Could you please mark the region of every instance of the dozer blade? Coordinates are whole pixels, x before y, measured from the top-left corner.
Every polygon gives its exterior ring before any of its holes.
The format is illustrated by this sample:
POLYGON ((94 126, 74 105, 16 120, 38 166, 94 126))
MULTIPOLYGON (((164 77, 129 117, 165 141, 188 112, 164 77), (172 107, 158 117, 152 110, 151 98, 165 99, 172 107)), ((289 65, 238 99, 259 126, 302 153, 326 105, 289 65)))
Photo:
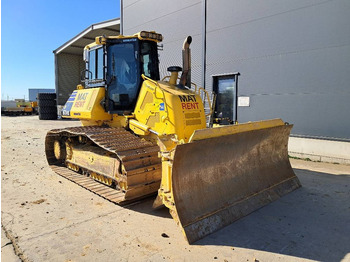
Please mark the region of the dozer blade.
POLYGON ((173 160, 172 179, 172 187, 176 213, 189 244, 196 241, 213 232, 241 218, 301 186, 299 181, 292 169, 288 158, 287 145, 290 132, 292 125, 285 125, 281 119, 270 120, 209 129, 197 130, 189 143, 177 146, 173 160))

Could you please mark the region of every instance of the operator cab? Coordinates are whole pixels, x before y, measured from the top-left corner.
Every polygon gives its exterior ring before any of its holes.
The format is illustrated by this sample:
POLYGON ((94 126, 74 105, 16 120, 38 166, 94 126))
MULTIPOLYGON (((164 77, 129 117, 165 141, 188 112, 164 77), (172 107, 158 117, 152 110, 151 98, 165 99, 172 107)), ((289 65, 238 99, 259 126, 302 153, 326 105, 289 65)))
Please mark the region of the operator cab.
MULTIPOLYGON (((134 110, 143 80, 141 76, 142 74, 154 80, 159 80, 159 65, 157 45, 157 39, 150 39, 149 36, 142 38, 142 33, 149 33, 144 31, 132 37, 113 37, 105 38, 105 42, 101 45, 97 45, 90 48, 85 55, 86 66, 84 78, 85 88, 102 87, 106 88, 105 110, 109 113, 123 114, 134 110)), ((156 37, 161 38, 161 35, 153 33, 156 37)))

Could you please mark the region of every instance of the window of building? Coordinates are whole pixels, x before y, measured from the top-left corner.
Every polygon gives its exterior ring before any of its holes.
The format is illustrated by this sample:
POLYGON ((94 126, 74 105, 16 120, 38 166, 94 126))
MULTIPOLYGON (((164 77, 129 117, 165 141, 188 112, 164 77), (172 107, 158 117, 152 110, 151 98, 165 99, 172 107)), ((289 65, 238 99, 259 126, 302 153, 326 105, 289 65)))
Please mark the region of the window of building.
POLYGON ((214 122, 222 124, 232 124, 237 122, 237 97, 238 89, 237 91, 238 77, 239 73, 232 73, 234 74, 217 75, 213 76, 213 92, 217 95, 214 114, 214 122))

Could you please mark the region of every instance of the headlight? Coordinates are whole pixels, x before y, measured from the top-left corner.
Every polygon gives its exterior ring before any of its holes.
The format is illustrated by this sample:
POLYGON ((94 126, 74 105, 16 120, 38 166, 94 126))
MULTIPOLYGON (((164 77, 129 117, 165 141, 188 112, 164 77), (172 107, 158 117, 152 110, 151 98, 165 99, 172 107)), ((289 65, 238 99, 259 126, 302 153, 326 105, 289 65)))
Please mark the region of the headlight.
POLYGON ((154 40, 159 42, 163 40, 163 39, 162 35, 157 33, 153 31, 150 32, 146 31, 142 31, 139 33, 139 37, 145 39, 143 40, 149 39, 154 40))

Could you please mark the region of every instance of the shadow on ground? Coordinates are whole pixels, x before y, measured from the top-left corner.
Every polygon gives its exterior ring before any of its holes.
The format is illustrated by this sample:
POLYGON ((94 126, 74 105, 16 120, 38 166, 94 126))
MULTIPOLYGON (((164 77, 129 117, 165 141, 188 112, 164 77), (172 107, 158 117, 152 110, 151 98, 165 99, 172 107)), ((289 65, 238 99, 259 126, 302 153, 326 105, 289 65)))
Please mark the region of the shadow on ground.
POLYGON ((125 208, 127 208, 133 211, 155 216, 160 217, 172 219, 172 218, 169 212, 169 209, 164 206, 161 207, 156 209, 153 209, 153 203, 156 197, 156 195, 147 198, 138 202, 134 203, 130 205, 125 206, 125 208))
POLYGON ((335 175, 298 169, 293 169, 302 183, 301 188, 262 208, 232 224, 196 242, 195 245, 218 245, 231 246, 283 254, 303 258, 325 261, 341 261, 350 250, 350 175, 335 175))
MULTIPOLYGON (((302 183, 301 188, 262 208, 226 227, 198 241, 193 245, 209 245, 230 246, 276 253, 297 257, 325 261, 341 261, 350 251, 350 175, 336 175, 299 169, 293 169, 302 183)), ((172 219, 167 208, 153 209, 152 205, 155 197, 151 197, 126 207, 131 210, 147 214, 172 219)))

